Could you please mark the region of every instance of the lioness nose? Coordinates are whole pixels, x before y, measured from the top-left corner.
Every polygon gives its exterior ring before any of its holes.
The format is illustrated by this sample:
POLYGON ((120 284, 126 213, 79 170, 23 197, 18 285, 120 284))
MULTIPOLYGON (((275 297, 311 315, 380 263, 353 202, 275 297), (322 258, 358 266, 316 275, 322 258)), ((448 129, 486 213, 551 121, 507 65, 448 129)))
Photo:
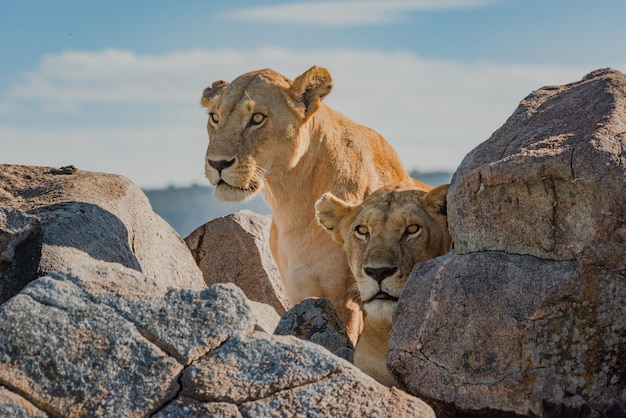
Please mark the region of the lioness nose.
POLYGON ((213 161, 215 160, 208 160, 208 163, 220 173, 221 173, 222 170, 227 168, 233 165, 235 161, 235 157, 229 161, 225 160, 213 161))
POLYGON ((375 268, 371 267, 365 267, 364 271, 367 275, 375 280, 380 283, 386 278, 391 276, 397 272, 398 268, 396 267, 383 267, 375 268))

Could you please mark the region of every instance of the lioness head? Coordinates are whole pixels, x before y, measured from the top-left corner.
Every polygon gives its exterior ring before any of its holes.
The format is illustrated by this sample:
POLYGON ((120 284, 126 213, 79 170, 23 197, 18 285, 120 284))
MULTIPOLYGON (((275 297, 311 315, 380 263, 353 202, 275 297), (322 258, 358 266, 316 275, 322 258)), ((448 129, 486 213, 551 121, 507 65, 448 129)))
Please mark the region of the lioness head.
POLYGON ((417 190, 407 183, 393 186, 386 186, 373 193, 359 205, 353 207, 330 193, 325 194, 315 203, 317 219, 339 244, 343 245, 367 315, 379 320, 391 321, 392 310, 401 293, 409 274, 416 263, 425 261, 447 253, 452 248, 452 241, 448 231, 446 211, 447 193, 450 185, 440 186, 428 192, 417 190))
POLYGON ((209 142, 205 163, 205 174, 211 184, 216 186, 216 197, 226 201, 241 201, 257 193, 266 183, 268 176, 279 176, 295 166, 307 149, 307 138, 300 138, 299 129, 320 107, 322 99, 331 91, 332 81, 329 72, 325 68, 313 67, 292 82, 285 77, 269 69, 247 73, 237 78, 230 84, 224 81, 218 81, 204 90, 201 104, 208 109, 208 126, 209 142))

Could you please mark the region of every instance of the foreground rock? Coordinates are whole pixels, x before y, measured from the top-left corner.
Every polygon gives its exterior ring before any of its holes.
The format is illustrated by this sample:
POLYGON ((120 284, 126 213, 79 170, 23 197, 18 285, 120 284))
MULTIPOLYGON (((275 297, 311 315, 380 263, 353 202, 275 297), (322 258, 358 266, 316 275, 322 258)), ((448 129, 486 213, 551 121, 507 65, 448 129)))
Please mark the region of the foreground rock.
POLYGON ((612 70, 599 70, 572 84, 543 88, 529 95, 501 129, 466 157, 454 176, 448 200, 448 221, 455 244, 455 253, 415 267, 396 310, 390 340, 389 366, 396 379, 410 392, 433 402, 441 416, 572 416, 626 416, 626 210, 626 75, 612 70))
POLYGON ((295 306, 283 315, 276 327, 274 334, 279 335, 292 335, 304 340, 313 342, 324 347, 334 354, 352 363, 354 355, 354 348, 348 336, 344 325, 335 310, 331 302, 325 298, 307 298, 295 306))
POLYGON ((157 279, 173 287, 200 289, 206 287, 201 274, 183 241, 169 225, 153 212, 144 193, 124 177, 109 174, 81 171, 70 167, 62 169, 8 165, 0 165, 0 281, 0 303, 15 294, 27 283, 50 272, 90 263, 96 260, 118 263, 157 279))
POLYGON ((234 214, 215 219, 196 229, 185 240, 208 285, 220 283, 233 283, 242 289, 249 299, 267 304, 273 307, 279 315, 283 315, 290 307, 279 273, 270 250, 269 241, 270 216, 257 214, 247 210, 243 210, 234 214))
POLYGON ((254 331, 254 311, 242 291, 232 284, 217 285, 205 290, 173 289, 134 270, 112 263, 93 264, 52 274, 34 281, 0 308, 0 412, 22 413, 26 416, 153 416, 164 417, 200 416, 233 416, 252 417, 275 416, 434 416, 431 409, 421 401, 399 390, 383 387, 348 363, 316 345, 293 337, 280 337, 254 331))

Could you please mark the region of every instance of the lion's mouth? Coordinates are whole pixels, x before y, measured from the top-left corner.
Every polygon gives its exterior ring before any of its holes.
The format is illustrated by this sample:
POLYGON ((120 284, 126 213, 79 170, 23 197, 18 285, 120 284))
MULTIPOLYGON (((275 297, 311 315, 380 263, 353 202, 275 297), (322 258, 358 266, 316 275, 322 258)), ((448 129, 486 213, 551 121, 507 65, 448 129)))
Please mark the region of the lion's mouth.
POLYGON ((246 187, 237 187, 232 185, 228 183, 222 179, 220 179, 217 185, 218 187, 221 186, 228 187, 228 188, 240 190, 244 192, 252 192, 256 191, 258 187, 256 183, 251 183, 246 187))
POLYGON ((379 291, 379 292, 367 301, 365 302, 368 303, 379 300, 382 301, 386 300, 394 302, 398 302, 398 298, 391 295, 385 292, 381 291, 379 291))

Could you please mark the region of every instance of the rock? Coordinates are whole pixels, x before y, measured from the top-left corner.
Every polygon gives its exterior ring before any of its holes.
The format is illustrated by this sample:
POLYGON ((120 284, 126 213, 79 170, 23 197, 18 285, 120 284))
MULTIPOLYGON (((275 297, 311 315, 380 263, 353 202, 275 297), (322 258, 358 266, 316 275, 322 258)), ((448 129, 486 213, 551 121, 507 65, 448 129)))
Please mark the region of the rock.
MULTIPOLYGON (((240 333, 251 333, 256 321, 253 311, 242 291, 234 286, 217 286, 199 291, 187 289, 164 288, 160 283, 128 269, 107 263, 95 267, 91 265, 59 273, 51 273, 51 277, 58 280, 66 280, 80 286, 92 301, 109 306, 135 326, 142 336, 172 356, 179 362, 186 365, 221 345, 229 338, 240 333)), ((22 293, 29 294, 33 291, 29 288, 22 293)), ((45 295, 39 297, 44 300, 45 295)))
POLYGON ((249 301, 256 319, 256 329, 260 331, 265 332, 269 334, 273 334, 280 320, 280 317, 272 306, 262 303, 253 301, 249 301))
POLYGON ((0 386, 0 417, 39 418, 48 418, 47 414, 37 408, 25 399, 18 395, 0 386))
POLYGON ((339 359, 316 345, 291 336, 283 337, 256 334, 234 338, 184 371, 181 381, 183 386, 181 395, 204 402, 224 402, 228 404, 237 404, 243 416, 255 417, 272 416, 381 416, 394 417, 407 416, 418 417, 435 416, 427 404, 396 389, 386 388, 365 375, 349 363, 339 359))
POLYGON ((156 414, 151 417, 156 418, 236 418, 243 417, 239 411, 238 405, 221 402, 201 402, 194 399, 183 396, 178 396, 177 398, 156 414))
POLYGON ((0 383, 13 391, 28 394, 28 399, 46 411, 55 411, 55 415, 74 416, 83 414, 102 416, 145 415, 156 410, 174 397, 179 388, 178 377, 184 366, 221 345, 235 334, 252 332, 255 321, 243 293, 233 285, 222 285, 202 290, 164 288, 160 282, 119 265, 102 263, 64 272, 55 273, 32 282, 16 296, 0 307, 0 383))
MULTIPOLYGON (((36 276, 40 277, 51 272, 89 263, 95 260, 118 263, 160 280, 172 287, 199 289, 206 287, 199 271, 184 242, 169 225, 153 212, 144 193, 124 177, 108 174, 66 169, 62 170, 40 167, 0 165, 0 207, 21 211, 40 223, 41 235, 33 234, 24 238, 24 254, 32 254, 30 260, 37 261, 36 276)), ((3 270, 3 282, 18 280, 17 273, 9 278, 3 270)), ((32 275, 27 274, 20 280, 33 279, 32 275)))
POLYGON ((330 301, 325 298, 307 298, 295 306, 282 316, 274 332, 275 335, 293 335, 303 340, 310 341, 324 347, 332 353, 352 363, 354 348, 348 336, 344 325, 330 301))
POLYGON ((95 262, 37 279, 0 307, 0 412, 8 411, 9 416, 62 416, 66 417, 89 416, 221 417, 306 416, 324 416, 335 412, 341 416, 400 416, 433 417, 432 409, 419 399, 398 390, 383 387, 350 364, 317 345, 291 337, 281 337, 253 331, 256 320, 250 303, 241 290, 233 284, 219 284, 203 290, 169 288, 160 281, 118 264, 95 262))
POLYGON ((84 292, 70 282, 57 280, 47 277, 33 282, 19 294, 0 307, 0 336, 3 343, 0 347, 0 383, 14 391, 28 394, 29 399, 46 411, 55 411, 57 416, 103 416, 142 415, 156 409, 179 390, 176 378, 183 367, 142 336, 134 326, 106 305, 92 303, 84 292))
POLYGON ((284 314, 290 307, 280 276, 269 247, 269 232, 271 217, 267 215, 260 215, 247 210, 243 210, 234 214, 215 219, 193 231, 185 240, 208 285, 219 283, 233 283, 240 287, 249 299, 268 304, 274 308, 279 315, 284 314))
POLYGON ((591 250, 618 272, 626 261, 626 206, 623 199, 626 189, 626 155, 624 149, 626 141, 626 75, 611 69, 594 71, 578 82, 562 86, 545 87, 532 93, 523 100, 513 114, 500 129, 466 156, 454 176, 448 200, 448 220, 458 253, 494 250, 558 260, 573 260, 585 249, 591 250))
POLYGON ((11 208, 0 207, 0 304, 12 297, 30 282, 38 277, 37 273, 41 251, 41 231, 39 219, 22 211, 11 208))
POLYGON ((466 157, 455 174, 448 199, 448 221, 456 249, 451 253, 415 267, 395 310, 387 366, 402 387, 434 404, 438 416, 588 416, 626 416, 626 251, 626 135, 626 76, 614 70, 597 70, 576 83, 543 88, 529 95, 504 125, 466 157))

